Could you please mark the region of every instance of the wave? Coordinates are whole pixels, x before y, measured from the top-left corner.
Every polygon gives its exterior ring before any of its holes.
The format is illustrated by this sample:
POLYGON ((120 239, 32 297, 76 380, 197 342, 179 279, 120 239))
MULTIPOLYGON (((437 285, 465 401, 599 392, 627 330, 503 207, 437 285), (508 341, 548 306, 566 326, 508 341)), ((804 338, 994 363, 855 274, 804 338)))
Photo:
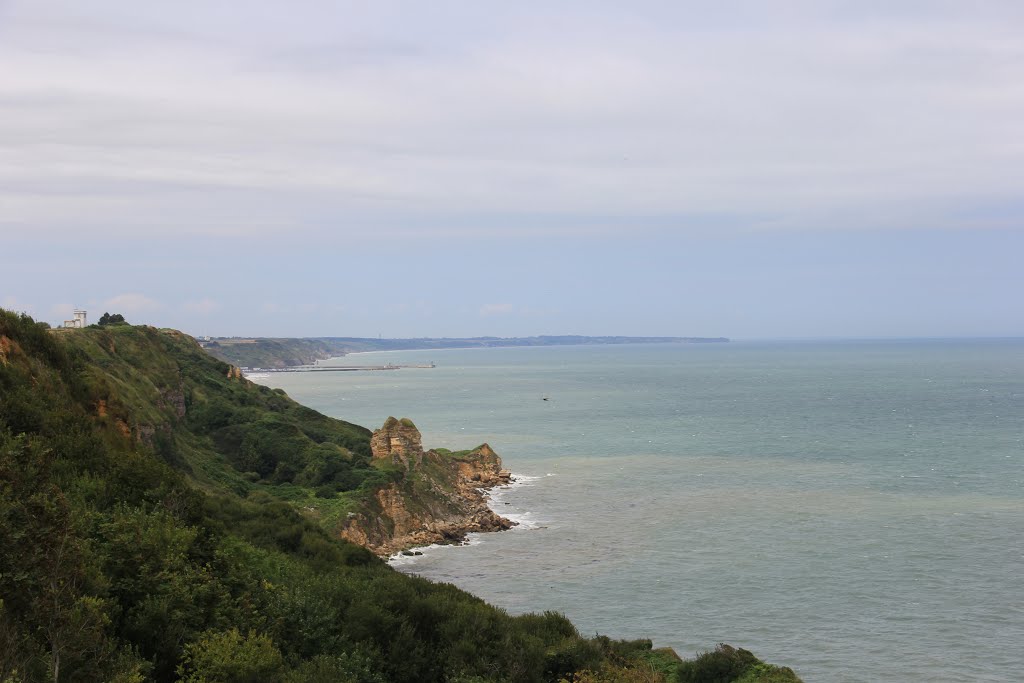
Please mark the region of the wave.
POLYGON ((412 565, 421 557, 432 551, 442 549, 459 547, 463 545, 472 545, 468 542, 460 544, 433 544, 426 546, 411 548, 405 551, 399 552, 389 556, 386 562, 391 566, 396 567, 412 565))
POLYGON ((514 507, 511 502, 504 499, 517 488, 532 486, 544 477, 528 475, 518 475, 513 472, 511 484, 490 490, 488 498, 488 505, 492 511, 516 523, 512 530, 529 530, 543 528, 543 521, 534 519, 532 511, 521 511, 514 507))

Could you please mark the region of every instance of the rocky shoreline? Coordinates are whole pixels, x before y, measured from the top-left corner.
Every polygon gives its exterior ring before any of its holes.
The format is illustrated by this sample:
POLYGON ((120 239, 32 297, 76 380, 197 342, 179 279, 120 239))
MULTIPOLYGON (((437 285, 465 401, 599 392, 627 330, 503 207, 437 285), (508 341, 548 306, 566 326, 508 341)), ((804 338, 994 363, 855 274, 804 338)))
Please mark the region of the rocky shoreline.
POLYGON ((389 417, 382 428, 372 433, 371 446, 375 461, 395 474, 397 480, 380 488, 356 511, 350 512, 338 531, 342 538, 366 547, 379 556, 386 557, 408 549, 436 544, 455 544, 464 542, 469 533, 508 530, 517 524, 497 514, 488 506, 486 490, 513 482, 512 473, 502 468, 501 458, 485 443, 470 451, 452 452, 442 449, 423 451, 420 433, 409 419, 389 417))

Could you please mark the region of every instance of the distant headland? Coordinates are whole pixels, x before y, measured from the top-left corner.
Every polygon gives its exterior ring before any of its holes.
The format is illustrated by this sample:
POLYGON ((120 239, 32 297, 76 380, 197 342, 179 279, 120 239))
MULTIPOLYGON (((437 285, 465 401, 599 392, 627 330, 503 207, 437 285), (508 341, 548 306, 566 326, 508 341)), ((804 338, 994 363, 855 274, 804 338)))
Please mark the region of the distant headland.
POLYGON ((201 346, 214 357, 240 367, 277 368, 308 365, 316 361, 358 352, 379 351, 506 347, 686 343, 727 343, 730 339, 723 337, 642 337, 618 336, 542 335, 544 336, 518 337, 418 338, 398 339, 345 337, 280 338, 206 337, 198 339, 201 346))

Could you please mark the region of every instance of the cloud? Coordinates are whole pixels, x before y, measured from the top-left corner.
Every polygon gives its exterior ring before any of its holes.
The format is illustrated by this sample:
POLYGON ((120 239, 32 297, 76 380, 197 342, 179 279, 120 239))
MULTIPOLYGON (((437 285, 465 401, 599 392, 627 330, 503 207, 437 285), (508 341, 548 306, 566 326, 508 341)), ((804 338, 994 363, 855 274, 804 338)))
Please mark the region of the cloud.
POLYGON ((574 4, 438 11, 432 4, 407 3, 398 22, 390 9, 364 4, 356 12, 322 1, 299 14, 275 3, 198 5, 183 13, 132 3, 22 2, 7 2, 0 59, 13 67, 0 74, 0 150, 8 161, 0 170, 0 229, 30 226, 37 235, 98 235, 358 236, 516 234, 545 215, 548 233, 624 232, 651 225, 683 231, 759 228, 764 230, 984 226, 1005 219, 967 218, 949 208, 1019 197, 1024 169, 1020 122, 1024 117, 1024 16, 1018 2, 990 2, 981 7, 944 3, 917 11, 876 3, 773 3, 770 11, 750 2, 733 12, 690 4, 639 3, 627 9, 574 4), (608 216, 631 218, 615 225, 601 222, 608 216))
POLYGON ((123 293, 106 300, 103 304, 112 313, 125 313, 134 314, 154 312, 159 310, 163 307, 159 302, 142 294, 136 293, 123 293))
POLYGON ((202 315, 209 315, 219 310, 222 306, 216 301, 209 298, 204 298, 194 301, 189 301, 183 304, 182 308, 187 312, 196 313, 202 315))

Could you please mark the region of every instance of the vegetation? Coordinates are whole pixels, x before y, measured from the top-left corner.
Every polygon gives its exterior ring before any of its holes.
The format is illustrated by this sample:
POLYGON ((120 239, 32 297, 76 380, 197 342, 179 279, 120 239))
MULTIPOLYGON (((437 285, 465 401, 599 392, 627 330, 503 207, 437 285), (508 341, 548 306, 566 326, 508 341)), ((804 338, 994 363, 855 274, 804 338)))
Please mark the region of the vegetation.
POLYGON ((699 654, 694 660, 680 663, 675 676, 680 683, 786 683, 797 680, 793 671, 786 667, 779 667, 761 662, 749 651, 720 643, 716 650, 699 654))
POLYGON ((104 312, 98 322, 99 326, 115 325, 122 324, 127 324, 123 314, 111 314, 107 312, 104 312))
POLYGON ((250 339, 228 338, 219 338, 202 344, 204 349, 212 356, 239 367, 260 368, 279 368, 312 364, 314 361, 344 355, 346 348, 321 339, 282 339, 262 338, 250 339))
POLYGON ((315 500, 340 504, 367 494, 396 473, 375 469, 369 458, 367 430, 299 406, 282 393, 249 383, 233 368, 203 353, 191 338, 173 331, 116 324, 56 335, 26 316, 0 312, 0 682, 70 681, 341 682, 346 683, 606 681, 793 681, 797 678, 760 677, 759 662, 740 649, 746 668, 682 664, 651 649, 650 642, 584 638, 564 616, 550 612, 513 617, 458 589, 397 573, 367 551, 333 537, 321 516, 305 509, 315 500), (323 487, 343 492, 316 499, 323 487))

